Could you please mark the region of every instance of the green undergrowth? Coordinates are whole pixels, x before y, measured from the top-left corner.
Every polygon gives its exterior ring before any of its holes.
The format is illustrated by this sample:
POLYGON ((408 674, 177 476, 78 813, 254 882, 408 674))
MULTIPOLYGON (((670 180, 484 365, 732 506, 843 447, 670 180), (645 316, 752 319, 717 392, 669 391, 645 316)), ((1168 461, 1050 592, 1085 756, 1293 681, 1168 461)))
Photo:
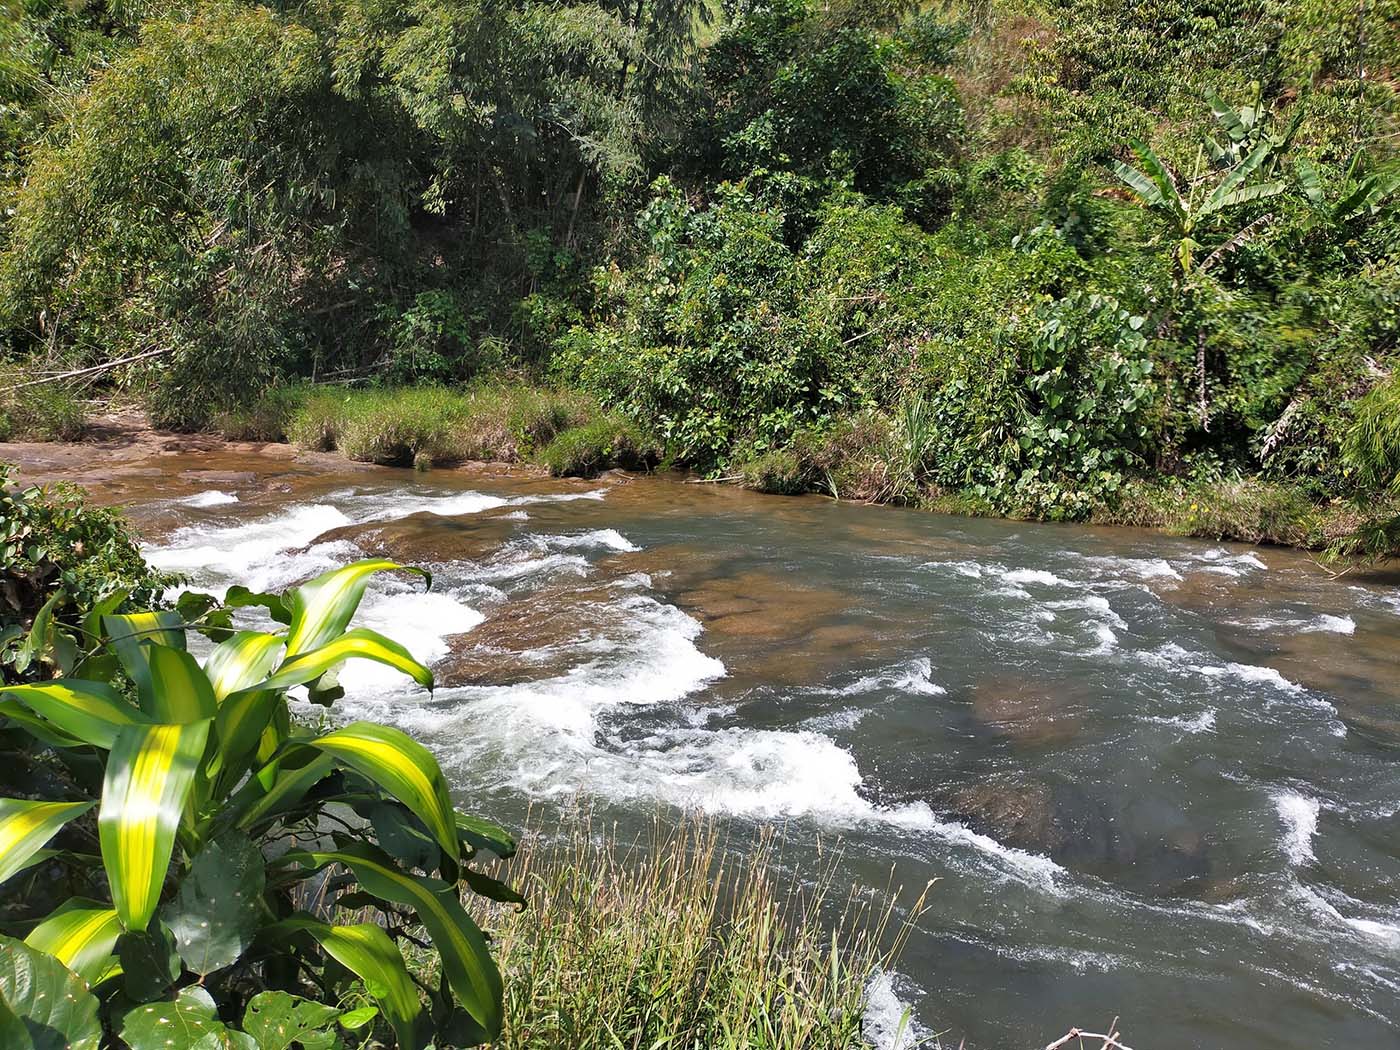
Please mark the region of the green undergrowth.
POLYGON ((894 965, 925 898, 889 887, 878 893, 836 885, 829 857, 809 872, 780 866, 781 843, 769 832, 751 849, 735 849, 711 823, 694 817, 674 827, 659 821, 634 840, 582 818, 541 836, 526 834, 520 853, 492 874, 513 881, 530 903, 523 909, 473 898, 469 904, 483 928, 490 929, 506 992, 504 1031, 494 1050, 614 1050, 618 1047, 665 1047, 677 1050, 797 1049, 862 1050, 870 1045, 862 1026, 865 1000, 871 976, 894 965))
POLYGON ((82 436, 87 424, 87 411, 83 402, 61 383, 51 383, 35 386, 16 386, 33 378, 31 372, 21 368, 0 368, 0 427, 0 441, 70 441, 82 436))
POLYGON ((579 392, 522 385, 490 385, 461 390, 438 386, 349 390, 337 386, 274 387, 248 407, 221 416, 218 426, 224 436, 237 440, 287 441, 309 450, 338 451, 351 460, 424 469, 473 461, 518 462, 539 461, 557 475, 587 475, 615 467, 643 469, 657 461, 660 449, 637 425, 599 407, 595 400, 579 392))

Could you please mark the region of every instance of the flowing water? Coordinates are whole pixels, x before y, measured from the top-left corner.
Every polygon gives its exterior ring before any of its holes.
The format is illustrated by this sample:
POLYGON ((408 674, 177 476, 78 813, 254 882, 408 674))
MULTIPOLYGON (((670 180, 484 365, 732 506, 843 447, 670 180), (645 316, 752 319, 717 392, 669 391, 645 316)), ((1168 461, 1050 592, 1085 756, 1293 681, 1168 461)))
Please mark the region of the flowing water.
POLYGON ((662 479, 561 482, 385 471, 322 472, 195 455, 108 488, 151 536, 151 558, 207 587, 279 588, 361 555, 384 554, 433 569, 432 593, 387 579, 370 591, 361 617, 433 664, 440 685, 431 697, 374 665, 350 665, 340 712, 400 724, 432 746, 464 803, 510 822, 541 801, 577 799, 641 821, 661 808, 694 807, 723 817, 741 838, 760 822, 782 821, 793 864, 840 835, 843 876, 877 886, 940 879, 895 977, 873 989, 873 1023, 911 1004, 924 1030, 973 1048, 1042 1046, 1073 1023, 1095 1029, 1117 1015, 1132 1046, 1245 1050, 1400 1045, 1400 707, 1400 590, 1383 578, 1331 577, 1302 555, 1129 532, 977 520, 753 494, 662 479))

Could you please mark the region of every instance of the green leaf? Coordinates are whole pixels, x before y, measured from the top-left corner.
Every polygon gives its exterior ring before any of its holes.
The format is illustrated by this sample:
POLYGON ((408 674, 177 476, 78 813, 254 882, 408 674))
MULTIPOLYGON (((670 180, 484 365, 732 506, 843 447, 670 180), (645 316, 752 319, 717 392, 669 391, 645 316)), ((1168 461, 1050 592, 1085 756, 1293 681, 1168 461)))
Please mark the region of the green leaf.
MULTIPOLYGON (((236 826, 245 829, 295 803, 317 783, 333 770, 333 761, 329 755, 319 755, 301 767, 279 769, 272 787, 254 801, 238 820, 236 826)), ((247 789, 254 790, 258 785, 250 781, 247 789)))
POLYGON ((213 718, 217 711, 217 702, 209 679, 191 654, 183 650, 160 645, 146 646, 151 688, 149 696, 142 696, 142 706, 155 722, 170 724, 186 724, 213 718))
POLYGON ((475 894, 497 902, 514 904, 523 909, 527 903, 526 899, 511 887, 492 877, 465 867, 461 873, 462 878, 475 894))
POLYGON ((162 909, 162 918, 172 932, 179 955, 188 969, 202 977, 235 963, 252 942, 260 924, 261 898, 265 883, 265 863, 261 851, 244 835, 233 831, 208 844, 195 858, 181 883, 177 898, 162 909))
POLYGON ((36 685, 11 686, 0 691, 24 704, 38 715, 63 732, 88 744, 105 749, 111 748, 119 731, 125 727, 149 722, 148 716, 123 700, 109 685, 79 679, 60 679, 36 685))
POLYGON ((111 968, 113 951, 121 931, 121 925, 114 909, 97 902, 74 897, 52 913, 25 938, 25 944, 52 955, 91 985, 95 985, 101 976, 111 968))
POLYGON ((466 1010, 495 1038, 501 1030, 502 991, 501 978, 480 930, 463 909, 455 887, 437 879, 404 874, 386 855, 363 844, 354 844, 335 852, 290 851, 285 860, 320 867, 334 862, 349 866, 366 891, 385 900, 413 908, 438 949, 447 981, 466 1010))
POLYGON ((357 610, 370 576, 377 572, 399 570, 414 572, 424 577, 431 588, 431 575, 424 570, 381 559, 368 559, 326 573, 294 589, 286 598, 286 606, 291 616, 286 650, 289 656, 313 650, 340 636, 357 610))
POLYGON ((404 647, 380 634, 365 628, 354 628, 335 639, 313 650, 288 658, 271 677, 258 684, 258 689, 284 689, 313 681, 350 658, 368 659, 385 664, 403 672, 429 690, 434 686, 432 672, 414 659, 404 647))
POLYGON ((148 660, 148 651, 151 646, 185 649, 185 637, 182 622, 177 614, 169 610, 104 616, 102 622, 109 641, 109 647, 136 686, 144 708, 153 689, 148 660))
POLYGON ((215 647, 205 662, 204 669, 218 701, 222 701, 231 694, 257 684, 268 676, 277 663, 284 640, 280 636, 254 631, 240 631, 215 647))
MULTIPOLYGON (((0 999, 26 1030, 27 1041, 19 1044, 6 1043, 6 1050, 14 1045, 16 1050, 96 1050, 102 1036, 97 1000, 88 990, 82 979, 49 954, 7 937, 0 937, 0 999)), ((5 1029, 8 1034, 18 1034, 15 1025, 6 1017, 5 1029)))
POLYGON ((378 1016, 380 1012, 378 1007, 368 1005, 344 1012, 337 1020, 341 1027, 351 1031, 358 1030, 371 1022, 378 1016))
POLYGON ((457 811, 454 815, 455 823, 461 840, 471 853, 479 849, 486 849, 502 859, 508 859, 515 854, 517 847, 515 839, 501 826, 489 821, 457 811))
POLYGON ((454 868, 460 849, 453 810, 446 783, 436 759, 428 749, 398 729, 366 722, 356 722, 306 743, 329 755, 372 781, 403 804, 423 822, 443 850, 445 863, 454 868))
POLYGON ((40 718, 19 702, 12 700, 2 700, 0 704, 0 715, 16 723, 27 732, 41 742, 56 748, 70 748, 84 746, 84 741, 59 730, 40 718))
POLYGON ((227 1029, 218 1019, 214 1001, 201 986, 192 985, 180 990, 174 999, 132 1007, 120 1018, 119 1037, 132 1050, 193 1050, 197 1046, 204 1050, 223 1046, 217 1041, 207 1047, 200 1042, 207 1036, 223 1034, 227 1029))
POLYGON ((101 850, 116 909, 127 929, 145 929, 157 906, 174 845, 175 833, 203 753, 211 722, 207 720, 180 725, 131 726, 120 731, 111 751, 104 781, 99 819, 101 850))
POLYGON ((303 1050, 329 1050, 339 1040, 335 1032, 326 1030, 340 1015, 339 1009, 279 991, 266 991, 255 996, 248 1004, 243 1021, 243 1030, 252 1037, 260 1050, 291 1050, 294 1044, 301 1046, 303 1050))
POLYGON ((32 801, 3 798, 0 802, 0 883, 24 868, 31 857, 44 847, 57 831, 65 824, 91 808, 93 802, 79 802, 71 803, 32 801))
POLYGON ((273 620, 283 624, 290 624, 291 616, 281 595, 266 593, 256 593, 241 585, 236 585, 229 588, 224 599, 225 606, 230 608, 253 607, 262 607, 266 609, 273 620))
POLYGON ((156 922, 150 929, 124 931, 117 941, 117 953, 123 971, 125 992, 133 1001, 144 1002, 163 996, 181 975, 181 962, 173 936, 163 923, 156 922))
POLYGON ((417 991, 398 948, 383 929, 372 923, 347 926, 333 926, 307 916, 298 916, 270 927, 268 933, 274 937, 283 932, 305 932, 314 938, 327 953, 362 979, 370 993, 379 1003, 394 1029, 401 1050, 415 1050, 422 1042, 417 1032, 421 1005, 417 991))

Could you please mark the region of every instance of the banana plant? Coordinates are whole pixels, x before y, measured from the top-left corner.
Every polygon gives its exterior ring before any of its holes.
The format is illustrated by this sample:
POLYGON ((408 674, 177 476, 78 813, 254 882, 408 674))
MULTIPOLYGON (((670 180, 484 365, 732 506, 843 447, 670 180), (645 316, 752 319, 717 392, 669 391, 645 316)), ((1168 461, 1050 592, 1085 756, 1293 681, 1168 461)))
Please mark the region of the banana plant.
POLYGON ((412 570, 385 560, 366 560, 325 574, 280 596, 231 589, 223 610, 202 599, 180 605, 219 613, 193 625, 174 610, 105 615, 93 626, 101 641, 75 661, 71 677, 0 689, 0 725, 32 736, 36 748, 75 771, 86 770, 95 789, 86 798, 76 775, 70 798, 0 799, 0 882, 64 861, 91 873, 89 893, 64 901, 17 940, 0 938, 0 1033, 44 1024, 63 1032, 70 1045, 96 1045, 104 1031, 132 1050, 263 1046, 257 1026, 300 1026, 321 1035, 303 1045, 335 1046, 332 1028, 382 1024, 403 1049, 493 1040, 501 1029, 502 984, 484 935, 461 905, 463 890, 523 905, 514 891, 467 865, 480 848, 508 858, 515 844, 500 826, 454 810, 441 769, 430 751, 396 728, 356 721, 320 733, 297 723, 287 693, 297 686, 324 700, 335 697, 334 674, 350 658, 384 663, 431 690, 433 675, 397 642, 350 622, 374 573, 412 570), (440 959, 441 985, 422 985, 405 963, 398 941, 421 927, 440 959), (41 972, 47 990, 77 1003, 65 1018, 40 1017, 29 992, 41 972), (357 975, 374 1004, 345 1014, 321 1004, 337 1001, 350 974, 357 975), (222 613, 251 605, 265 609, 275 630, 233 630, 222 613), (186 646, 192 626, 220 639, 201 663, 186 646), (376 921, 338 922, 338 908, 377 912, 376 921), (220 1019, 242 1015, 242 1032, 220 1019))
MULTIPOLYGON (((1116 177, 1136 195, 1142 204, 1166 219, 1176 245, 1175 254, 1181 279, 1190 279, 1200 268, 1195 253, 1203 246, 1197 238, 1206 224, 1245 203, 1275 196, 1286 191, 1286 183, 1278 179, 1258 180, 1256 176, 1274 157, 1278 146, 1271 140, 1264 141, 1212 182, 1212 174, 1198 172, 1196 177, 1185 181, 1184 191, 1165 162, 1145 143, 1136 140, 1130 145, 1142 167, 1136 167, 1121 160, 1113 160, 1110 167, 1116 177)), ((1248 234, 1250 227, 1246 227, 1229 235, 1210 258, 1214 258, 1248 234)))

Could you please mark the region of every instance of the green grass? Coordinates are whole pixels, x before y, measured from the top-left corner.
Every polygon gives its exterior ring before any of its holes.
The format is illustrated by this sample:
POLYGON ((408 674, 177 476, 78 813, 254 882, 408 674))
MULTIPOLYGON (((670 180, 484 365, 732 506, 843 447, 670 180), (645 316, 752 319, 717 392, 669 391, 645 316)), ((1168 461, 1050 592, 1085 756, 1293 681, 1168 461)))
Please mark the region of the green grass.
POLYGON ((779 874, 781 843, 768 833, 755 848, 730 850, 714 824, 691 818, 676 828, 658 822, 635 843, 585 822, 570 824, 559 840, 527 837, 519 855, 494 873, 517 886, 530 901, 523 910, 474 899, 468 902, 492 938, 505 981, 506 1027, 495 1050, 616 1050, 620 1047, 677 1050, 852 1050, 866 1046, 860 1031, 866 988, 872 973, 892 966, 925 902, 920 893, 906 911, 878 901, 896 900, 900 892, 872 893, 865 887, 838 888, 830 859, 816 870, 779 874))
POLYGON ((219 421, 220 433, 233 440, 285 440, 311 451, 338 451, 351 460, 424 469, 471 461, 540 462, 557 475, 587 475, 616 466, 645 469, 659 458, 659 448, 637 427, 615 413, 604 412, 592 398, 575 391, 516 384, 492 384, 462 390, 439 386, 351 389, 328 386, 291 386, 272 389, 251 406, 224 414, 219 421))
MULTIPOLYGON (((72 441, 82 436, 87 424, 87 412, 83 403, 62 383, 50 383, 28 387, 0 394, 0 441, 72 441)), ((33 374, 22 368, 13 369, 0 368, 0 391, 31 378, 33 374)))

